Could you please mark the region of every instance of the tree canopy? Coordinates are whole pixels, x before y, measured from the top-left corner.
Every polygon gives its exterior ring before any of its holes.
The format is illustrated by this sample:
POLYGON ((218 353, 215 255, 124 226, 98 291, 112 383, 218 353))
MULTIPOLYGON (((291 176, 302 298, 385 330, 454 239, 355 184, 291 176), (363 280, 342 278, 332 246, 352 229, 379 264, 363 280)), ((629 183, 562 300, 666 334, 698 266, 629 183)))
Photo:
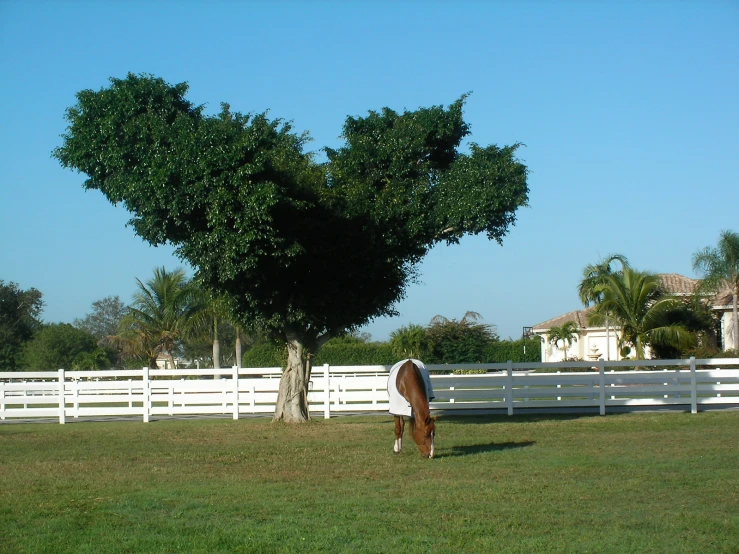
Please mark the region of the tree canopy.
POLYGON ((427 335, 430 343, 431 359, 434 363, 481 363, 487 361, 485 357, 489 345, 498 341, 499 339, 494 325, 478 323, 482 316, 475 312, 468 311, 460 320, 450 319, 440 315, 435 316, 431 321, 427 330, 427 335))
POLYGON ((438 242, 457 243, 465 235, 483 233, 500 243, 515 220, 516 210, 528 201, 527 167, 514 156, 519 144, 502 147, 470 144, 468 154, 458 150, 470 127, 462 118, 464 96, 447 107, 437 106, 399 113, 388 108, 360 117, 347 117, 343 130, 343 147, 325 150, 327 161, 321 162, 304 149, 309 136, 293 132, 290 123, 261 114, 240 114, 223 103, 219 114, 209 115, 186 99, 187 84, 170 85, 158 77, 130 74, 124 79, 112 79, 108 89, 79 91, 76 104, 67 110, 68 129, 54 155, 63 165, 86 174, 85 188, 99 190, 114 204, 121 203, 133 214, 130 222, 136 233, 152 244, 172 243, 178 256, 192 264, 200 283, 228 300, 231 311, 246 328, 255 324, 280 336, 288 343, 289 361, 286 373, 297 372, 284 395, 301 403, 296 420, 306 419, 303 391, 307 391, 306 359, 331 337, 383 315, 392 315, 416 274, 416 264, 438 242))
POLYGON ((98 347, 95 337, 86 331, 77 328, 67 323, 58 323, 43 326, 25 346, 21 355, 22 365, 26 370, 45 371, 62 369, 98 369, 109 367, 111 362, 106 352, 98 347), (93 358, 95 363, 90 364, 93 358))
POLYGON ((41 292, 34 288, 23 290, 17 284, 12 282, 6 283, 0 279, 0 370, 7 371, 13 371, 18 369, 20 365, 20 356, 24 344, 32 339, 34 334, 42 325, 39 318, 44 305, 41 292))
POLYGON ((621 271, 628 266, 628 261, 626 257, 620 254, 609 254, 596 264, 589 264, 582 269, 582 278, 578 286, 578 295, 585 306, 599 303, 603 298, 601 287, 606 281, 607 277, 615 272, 611 266, 614 262, 618 261, 621 265, 621 271))
POLYGON ((107 296, 92 303, 92 311, 83 318, 74 320, 73 325, 91 334, 99 341, 117 334, 120 322, 127 312, 127 307, 118 296, 107 296))
POLYGON ((621 330, 621 344, 629 344, 635 348, 636 359, 643 359, 646 345, 663 344, 678 348, 686 348, 692 346, 696 337, 680 322, 675 322, 671 315, 682 307, 682 302, 677 298, 666 296, 659 276, 625 266, 623 270, 606 276, 598 291, 602 295, 602 299, 588 318, 590 325, 601 325, 608 321, 614 322, 621 330))
POLYGON ((717 247, 707 247, 696 252, 693 257, 693 267, 704 274, 700 287, 702 291, 719 292, 723 286, 730 291, 732 299, 732 326, 731 330, 733 349, 739 349, 739 233, 725 230, 721 232, 717 247))
POLYGON ((199 313, 204 309, 200 296, 194 286, 189 282, 183 269, 168 271, 163 267, 154 269, 154 276, 145 282, 137 279, 138 290, 134 293, 132 305, 121 320, 118 335, 111 339, 122 348, 124 357, 131 359, 145 360, 149 367, 156 367, 156 360, 159 354, 165 353, 174 357, 181 346, 181 342, 198 322, 199 313))

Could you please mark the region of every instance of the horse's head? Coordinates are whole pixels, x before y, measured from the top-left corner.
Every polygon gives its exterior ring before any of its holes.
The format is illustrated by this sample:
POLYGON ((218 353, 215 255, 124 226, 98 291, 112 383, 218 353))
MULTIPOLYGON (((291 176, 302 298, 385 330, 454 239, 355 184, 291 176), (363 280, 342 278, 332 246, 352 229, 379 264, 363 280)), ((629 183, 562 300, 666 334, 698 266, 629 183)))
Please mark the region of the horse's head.
POLYGON ((413 435, 414 441, 417 445, 421 454, 427 458, 434 458, 435 422, 436 418, 428 417, 424 420, 416 421, 413 430, 413 435))

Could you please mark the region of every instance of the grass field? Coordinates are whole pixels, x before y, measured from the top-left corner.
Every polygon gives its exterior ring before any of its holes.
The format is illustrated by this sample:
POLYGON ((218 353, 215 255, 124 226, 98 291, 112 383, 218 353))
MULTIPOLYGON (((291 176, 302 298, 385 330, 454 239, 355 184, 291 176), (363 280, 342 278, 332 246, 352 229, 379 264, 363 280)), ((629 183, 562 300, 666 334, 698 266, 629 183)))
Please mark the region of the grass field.
POLYGON ((739 412, 694 413, 652 413, 579 417, 555 416, 450 418, 438 420, 437 459, 423 460, 409 439, 402 454, 392 454, 393 424, 389 416, 345 417, 296 426, 270 424, 268 419, 171 420, 151 422, 80 422, 66 424, 0 424, 0 552, 33 554, 306 552, 469 553, 739 553, 739 412))

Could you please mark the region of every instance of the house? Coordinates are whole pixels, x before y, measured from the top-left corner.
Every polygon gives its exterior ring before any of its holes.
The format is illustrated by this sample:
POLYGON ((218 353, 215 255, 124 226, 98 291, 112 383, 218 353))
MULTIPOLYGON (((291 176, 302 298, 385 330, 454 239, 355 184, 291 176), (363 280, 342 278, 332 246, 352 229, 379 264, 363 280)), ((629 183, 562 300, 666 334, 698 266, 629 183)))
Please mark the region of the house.
POLYGON ((733 311, 734 293, 728 288, 718 293, 713 301, 713 309, 721 314, 720 321, 720 336, 721 346, 724 351, 730 349, 739 350, 739 330, 734 329, 733 320, 733 311))
MULTIPOLYGON (((537 324, 533 326, 532 333, 542 338, 541 351, 542 362, 556 362, 575 358, 586 361, 602 359, 607 360, 621 360, 618 343, 618 330, 611 327, 591 327, 588 323, 588 316, 596 308, 592 306, 564 314, 537 324), (571 320, 577 327, 580 334, 563 350, 561 341, 557 347, 549 343, 549 330, 553 327, 562 325, 571 320)), ((734 343, 734 333, 732 327, 732 305, 733 297, 730 291, 722 291, 712 301, 712 308, 721 313, 720 345, 725 349, 731 348, 734 343)), ((664 287, 670 295, 681 297, 691 296, 696 288, 699 281, 677 274, 660 274, 664 287)), ((648 346, 645 350, 645 357, 652 357, 648 346)), ((635 358, 633 348, 628 358, 635 358)))
POLYGON ((177 360, 170 354, 161 352, 156 359, 157 369, 173 369, 178 367, 177 360))

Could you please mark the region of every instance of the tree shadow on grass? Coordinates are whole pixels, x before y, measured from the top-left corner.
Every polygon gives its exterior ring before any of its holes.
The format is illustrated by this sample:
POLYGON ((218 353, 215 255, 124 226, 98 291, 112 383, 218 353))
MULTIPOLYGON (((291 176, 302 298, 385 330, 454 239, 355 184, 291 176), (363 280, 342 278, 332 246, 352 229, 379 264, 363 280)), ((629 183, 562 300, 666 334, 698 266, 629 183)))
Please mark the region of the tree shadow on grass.
POLYGON ((469 445, 455 446, 438 454, 437 458, 465 456, 489 452, 494 452, 517 448, 526 448, 537 444, 533 441, 523 441, 519 442, 492 443, 469 445))

